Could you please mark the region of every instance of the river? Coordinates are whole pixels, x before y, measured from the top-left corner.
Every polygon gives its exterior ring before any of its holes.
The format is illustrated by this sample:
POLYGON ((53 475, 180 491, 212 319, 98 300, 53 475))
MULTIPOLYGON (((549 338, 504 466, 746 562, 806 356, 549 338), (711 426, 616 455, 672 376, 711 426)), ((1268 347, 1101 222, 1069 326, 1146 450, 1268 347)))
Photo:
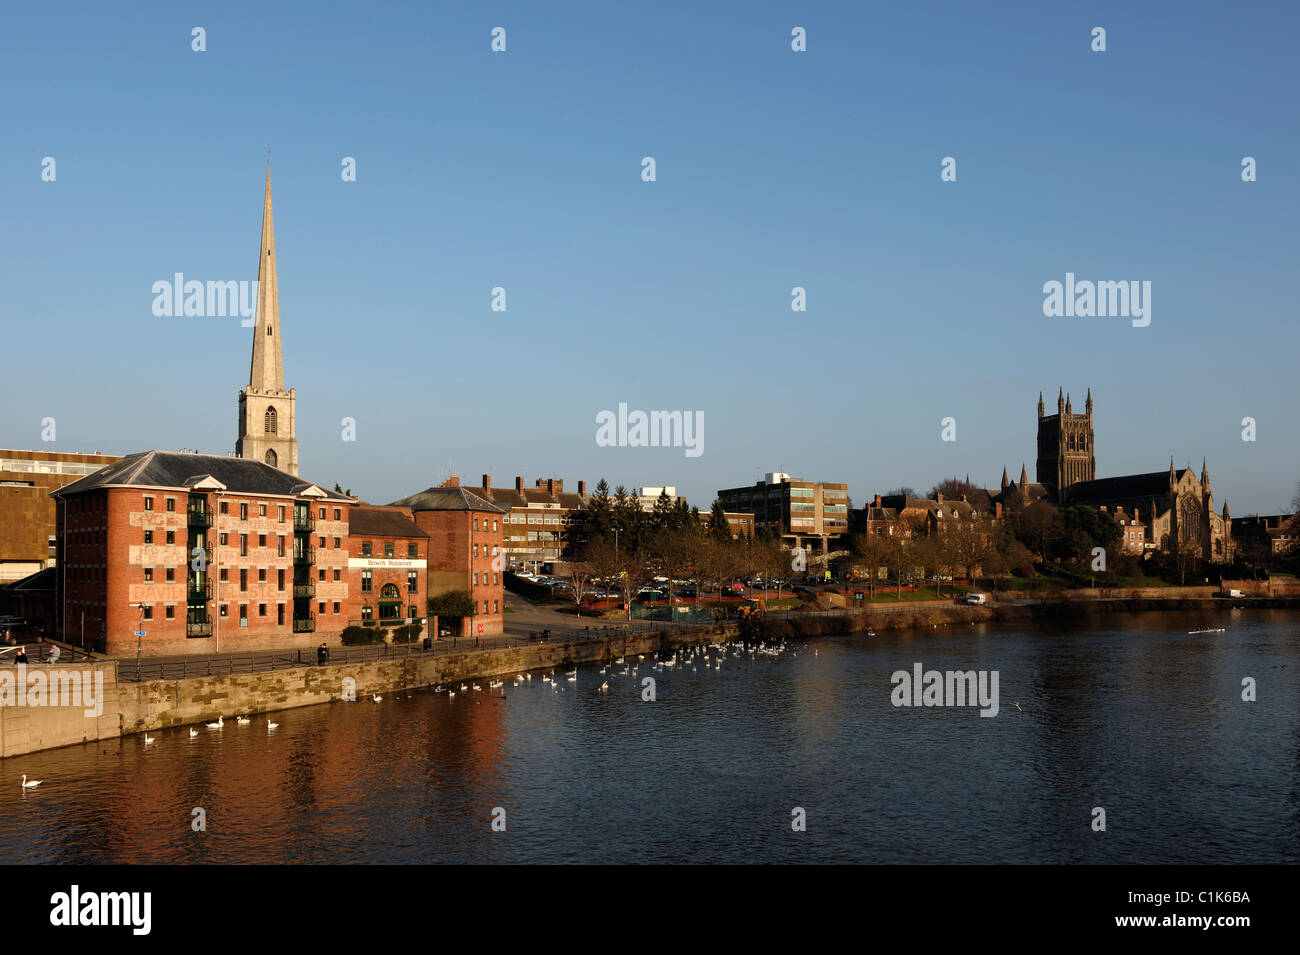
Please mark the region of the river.
POLYGON ((427 690, 286 711, 239 726, 230 717, 221 731, 163 730, 148 747, 141 736, 11 758, 0 763, 0 863, 159 863, 430 862, 1296 863, 1300 857, 1300 612, 1252 610, 1221 615, 1147 613, 1054 624, 994 624, 791 641, 778 657, 728 651, 719 668, 682 654, 672 668, 642 661, 636 678, 585 666, 571 683, 561 671, 554 686, 540 680, 448 695, 427 690), (978 707, 898 707, 891 704, 891 673, 923 669, 997 671, 1000 709, 983 718, 978 707), (1255 680, 1257 701, 1242 702, 1242 680, 1255 680), (1105 810, 1106 831, 1092 829, 1094 806, 1105 810), (655 701, 642 700, 644 677, 655 679, 655 701), (19 789, 23 773, 44 782, 35 790, 19 789), (1208 623, 1224 633, 1187 634, 1208 623), (196 832, 196 808, 207 826, 196 832), (805 831, 793 830, 800 809, 805 831))

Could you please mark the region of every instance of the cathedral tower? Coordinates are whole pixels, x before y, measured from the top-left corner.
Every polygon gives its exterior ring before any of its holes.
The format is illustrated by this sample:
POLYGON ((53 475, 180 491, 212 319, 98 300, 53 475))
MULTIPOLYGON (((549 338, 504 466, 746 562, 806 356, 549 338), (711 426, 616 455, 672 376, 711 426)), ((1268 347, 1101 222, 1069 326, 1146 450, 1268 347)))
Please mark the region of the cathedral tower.
POLYGON ((1058 392, 1057 414, 1045 416, 1041 392, 1038 409, 1036 480, 1048 488, 1054 499, 1060 504, 1064 492, 1074 483, 1094 480, 1096 476, 1093 442, 1093 405, 1089 388, 1084 414, 1074 414, 1068 396, 1063 395, 1063 389, 1058 392))
POLYGON ((295 434, 295 389, 285 390, 283 366, 269 164, 268 159, 259 261, 257 301, 249 385, 239 392, 239 420, 236 456, 264 462, 294 475, 298 475, 298 447, 295 434))

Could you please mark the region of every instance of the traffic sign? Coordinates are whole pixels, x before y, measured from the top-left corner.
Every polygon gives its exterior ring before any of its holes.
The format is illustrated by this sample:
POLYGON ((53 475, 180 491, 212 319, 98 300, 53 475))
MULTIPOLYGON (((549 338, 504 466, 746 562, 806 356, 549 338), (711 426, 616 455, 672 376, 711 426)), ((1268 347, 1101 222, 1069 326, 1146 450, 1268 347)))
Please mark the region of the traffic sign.
POLYGON ((147 635, 147 631, 135 631, 134 634, 139 637, 143 637, 147 635))

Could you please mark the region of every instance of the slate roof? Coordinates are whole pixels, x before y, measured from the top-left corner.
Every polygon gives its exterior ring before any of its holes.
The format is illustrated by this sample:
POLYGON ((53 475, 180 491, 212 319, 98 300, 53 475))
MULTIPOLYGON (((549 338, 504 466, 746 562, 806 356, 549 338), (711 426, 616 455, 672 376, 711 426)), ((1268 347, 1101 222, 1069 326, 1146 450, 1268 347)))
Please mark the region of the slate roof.
POLYGON ((414 511, 463 510, 505 513, 507 509, 464 487, 432 487, 392 503, 390 507, 406 507, 414 511))
MULTIPOLYGON (((1168 470, 1100 479, 1071 484, 1066 491, 1067 504, 1101 503, 1139 498, 1166 498, 1169 494, 1170 483, 1168 470)), ((1176 470, 1176 478, 1179 482, 1189 469, 1176 470)))
POLYGON ((51 496, 59 497, 110 486, 139 486, 184 489, 203 477, 210 477, 225 485, 227 490, 233 493, 296 496, 314 485, 324 491, 326 500, 353 501, 346 495, 328 490, 327 485, 311 482, 258 461, 229 456, 150 450, 129 455, 91 474, 51 492, 51 496))
POLYGON ((366 507, 355 507, 348 510, 349 536, 389 537, 429 537, 427 533, 421 529, 402 511, 390 508, 366 507))

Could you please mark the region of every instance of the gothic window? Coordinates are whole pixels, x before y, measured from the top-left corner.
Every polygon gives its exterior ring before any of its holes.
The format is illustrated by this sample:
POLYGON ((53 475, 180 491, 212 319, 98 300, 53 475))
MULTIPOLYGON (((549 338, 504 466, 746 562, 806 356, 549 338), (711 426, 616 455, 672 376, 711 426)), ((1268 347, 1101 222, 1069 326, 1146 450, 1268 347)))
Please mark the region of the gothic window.
POLYGON ((400 596, 397 586, 393 584, 385 584, 381 591, 381 597, 386 599, 397 598, 400 596))
POLYGON ((274 449, 268 449, 265 456, 265 463, 276 468, 278 459, 274 449))
POLYGON ((277 433, 277 413, 274 407, 269 407, 265 413, 264 422, 265 433, 277 433))

